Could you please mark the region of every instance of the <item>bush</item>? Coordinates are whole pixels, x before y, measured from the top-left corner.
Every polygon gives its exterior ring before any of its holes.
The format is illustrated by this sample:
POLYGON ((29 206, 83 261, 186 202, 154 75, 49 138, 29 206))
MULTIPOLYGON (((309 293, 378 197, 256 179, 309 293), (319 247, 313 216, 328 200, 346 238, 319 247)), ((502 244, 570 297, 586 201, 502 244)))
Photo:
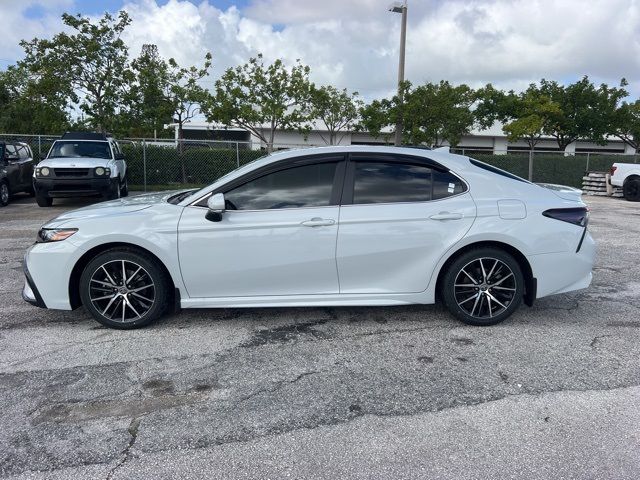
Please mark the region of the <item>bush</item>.
MULTIPOLYGON (((638 156, 605 155, 592 154, 588 155, 581 153, 566 156, 562 153, 533 153, 533 182, 552 183, 572 186, 578 188, 582 188, 582 178, 587 171, 595 171, 608 172, 612 164, 616 162, 634 163, 638 161, 638 156)), ((482 154, 471 155, 476 159, 495 166, 526 179, 528 178, 529 166, 529 152, 511 153, 504 155, 482 154)))

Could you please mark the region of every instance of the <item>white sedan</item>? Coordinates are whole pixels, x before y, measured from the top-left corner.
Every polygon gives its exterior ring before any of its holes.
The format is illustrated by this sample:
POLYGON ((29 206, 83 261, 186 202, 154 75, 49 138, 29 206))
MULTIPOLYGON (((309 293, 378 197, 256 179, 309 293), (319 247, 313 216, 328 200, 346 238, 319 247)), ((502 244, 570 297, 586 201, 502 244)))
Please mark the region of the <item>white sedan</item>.
POLYGON ((467 324, 492 325, 509 317, 523 302, 530 306, 536 298, 588 287, 591 280, 596 246, 587 230, 588 210, 580 198, 580 191, 565 187, 537 185, 468 157, 437 150, 356 146, 319 148, 275 153, 243 166, 201 190, 139 196, 101 203, 66 213, 45 224, 25 257, 23 299, 40 307, 63 310, 84 306, 101 324, 116 328, 133 328, 147 325, 171 309, 198 308, 431 304, 440 299, 454 316, 467 324))

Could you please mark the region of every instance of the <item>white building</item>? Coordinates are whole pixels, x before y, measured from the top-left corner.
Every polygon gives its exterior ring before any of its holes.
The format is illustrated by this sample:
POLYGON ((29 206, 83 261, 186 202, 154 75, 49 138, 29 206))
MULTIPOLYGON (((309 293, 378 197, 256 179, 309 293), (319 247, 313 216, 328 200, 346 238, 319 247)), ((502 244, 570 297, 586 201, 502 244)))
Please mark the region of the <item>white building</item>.
MULTIPOLYGON (((456 148, 457 151, 463 150, 467 153, 478 152, 501 154, 517 151, 529 151, 526 141, 509 142, 500 125, 496 124, 488 130, 474 130, 470 134, 463 136, 456 148)), ((238 142, 244 142, 254 149, 266 148, 265 144, 256 136, 244 129, 238 128, 225 128, 212 123, 193 122, 183 125, 184 140, 214 140, 238 142)), ((328 132, 317 125, 307 136, 294 131, 277 130, 274 139, 274 149, 301 147, 325 146, 328 142, 328 132)), ((607 145, 603 146, 590 142, 578 141, 571 144, 563 151, 568 154, 584 152, 616 153, 623 154, 635 154, 634 149, 617 138, 611 137, 607 145)), ((377 145, 393 143, 393 136, 390 129, 377 139, 365 132, 346 131, 338 134, 339 145, 377 145)), ((555 140, 549 136, 541 140, 535 147, 535 151, 544 151, 555 152, 560 150, 555 140)), ((175 138, 178 139, 178 129, 176 124, 171 124, 166 127, 175 128, 175 138)), ((268 131, 265 127, 265 137, 268 131)))

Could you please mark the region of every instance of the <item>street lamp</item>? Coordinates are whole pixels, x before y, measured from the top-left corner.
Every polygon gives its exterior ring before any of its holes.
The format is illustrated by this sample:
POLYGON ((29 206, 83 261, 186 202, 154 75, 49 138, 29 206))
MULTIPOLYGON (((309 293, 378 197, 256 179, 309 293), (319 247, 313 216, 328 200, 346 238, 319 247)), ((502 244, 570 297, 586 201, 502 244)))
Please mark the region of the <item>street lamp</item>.
POLYGON ((406 37, 407 13, 407 0, 402 1, 404 2, 394 2, 389 8, 390 13, 402 13, 399 61, 398 74, 398 88, 399 110, 396 125, 394 145, 399 146, 402 144, 403 116, 403 99, 402 84, 404 81, 405 55, 406 37))

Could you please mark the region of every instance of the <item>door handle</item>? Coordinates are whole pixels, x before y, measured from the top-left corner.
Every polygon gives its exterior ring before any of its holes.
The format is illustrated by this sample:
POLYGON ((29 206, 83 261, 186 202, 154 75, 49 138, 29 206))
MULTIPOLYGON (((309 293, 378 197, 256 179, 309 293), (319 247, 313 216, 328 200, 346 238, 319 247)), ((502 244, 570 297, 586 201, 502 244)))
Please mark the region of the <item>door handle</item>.
POLYGON ((432 215, 429 218, 433 220, 437 220, 441 221, 448 220, 458 220, 463 218, 463 214, 456 212, 440 212, 440 213, 432 215))
POLYGON ((324 219, 317 217, 315 217, 311 219, 306 221, 301 222, 301 225, 309 227, 328 226, 334 225, 335 224, 335 220, 331 219, 324 219))

